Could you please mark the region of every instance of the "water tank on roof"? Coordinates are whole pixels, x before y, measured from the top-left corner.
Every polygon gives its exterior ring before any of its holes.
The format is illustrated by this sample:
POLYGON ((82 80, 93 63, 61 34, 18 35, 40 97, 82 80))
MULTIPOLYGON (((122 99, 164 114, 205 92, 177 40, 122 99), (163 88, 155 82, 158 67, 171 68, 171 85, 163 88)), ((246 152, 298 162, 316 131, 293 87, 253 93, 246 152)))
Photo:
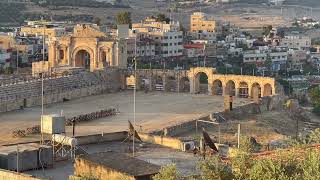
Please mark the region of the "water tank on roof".
POLYGON ((57 114, 52 114, 50 115, 43 115, 41 119, 41 132, 47 134, 58 134, 65 133, 65 117, 57 114))

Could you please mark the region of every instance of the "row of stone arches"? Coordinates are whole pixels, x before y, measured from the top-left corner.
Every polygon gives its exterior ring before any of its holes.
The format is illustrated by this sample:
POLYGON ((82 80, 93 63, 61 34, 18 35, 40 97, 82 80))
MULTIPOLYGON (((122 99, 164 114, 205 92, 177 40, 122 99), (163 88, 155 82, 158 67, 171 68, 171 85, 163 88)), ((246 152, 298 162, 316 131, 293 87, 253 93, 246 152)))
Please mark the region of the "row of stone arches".
MULTIPOLYGON (((199 85, 197 90, 196 88, 196 93, 201 94, 208 94, 210 87, 212 95, 220 95, 220 96, 224 95, 239 96, 237 97, 247 98, 251 96, 257 91, 259 97, 272 95, 272 86, 268 83, 263 85, 263 93, 260 83, 254 83, 250 86, 247 82, 243 81, 240 82, 237 90, 236 87, 235 81, 229 80, 226 84, 224 88, 222 81, 218 79, 214 80, 211 87, 210 86, 206 78, 202 79, 199 76, 197 80, 199 85)), ((147 88, 150 90, 154 90, 172 92, 178 92, 190 92, 190 81, 188 77, 179 78, 179 83, 176 77, 169 76, 165 79, 161 76, 154 76, 150 82, 150 78, 145 77, 141 76, 137 82, 138 88, 142 90, 147 88)))
POLYGON ((215 74, 215 75, 208 77, 208 73, 204 72, 197 72, 194 74, 185 75, 172 73, 149 74, 148 71, 143 71, 139 73, 137 83, 139 89, 143 89, 148 88, 148 90, 158 90, 170 92, 187 92, 201 94, 219 95, 221 96, 228 95, 245 98, 252 97, 256 97, 269 96, 275 93, 272 85, 272 81, 266 78, 241 76, 237 76, 229 75, 231 76, 219 75, 215 74), (148 86, 146 82, 149 82, 148 86))

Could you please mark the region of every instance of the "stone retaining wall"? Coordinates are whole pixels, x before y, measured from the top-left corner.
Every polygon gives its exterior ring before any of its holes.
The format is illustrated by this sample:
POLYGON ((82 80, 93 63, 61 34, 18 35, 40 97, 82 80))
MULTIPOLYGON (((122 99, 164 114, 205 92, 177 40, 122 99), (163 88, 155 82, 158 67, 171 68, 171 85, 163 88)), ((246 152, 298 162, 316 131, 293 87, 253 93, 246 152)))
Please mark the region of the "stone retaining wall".
MULTIPOLYGON (((236 107, 230 112, 213 112, 212 115, 218 122, 222 122, 226 120, 238 119, 240 117, 245 117, 251 115, 257 114, 268 111, 282 109, 285 102, 286 102, 287 98, 283 96, 276 95, 274 96, 268 96, 261 98, 261 100, 259 104, 255 103, 252 103, 241 106, 236 107)), ((195 119, 191 120, 167 127, 161 130, 157 130, 150 133, 154 135, 171 136, 177 136, 180 134, 191 131, 194 131, 196 127, 196 122, 198 119, 195 119)), ((198 130, 201 131, 201 128, 206 126, 208 124, 204 123, 198 122, 198 130)), ((204 116, 200 118, 199 119, 204 120, 210 120, 210 115, 206 116, 204 116)))
MULTIPOLYGON (((15 172, 2 169, 0 169, 0 180, 46 180, 44 179, 40 179, 33 176, 27 174, 19 173, 15 172)), ((50 179, 45 179, 48 180, 50 179)))

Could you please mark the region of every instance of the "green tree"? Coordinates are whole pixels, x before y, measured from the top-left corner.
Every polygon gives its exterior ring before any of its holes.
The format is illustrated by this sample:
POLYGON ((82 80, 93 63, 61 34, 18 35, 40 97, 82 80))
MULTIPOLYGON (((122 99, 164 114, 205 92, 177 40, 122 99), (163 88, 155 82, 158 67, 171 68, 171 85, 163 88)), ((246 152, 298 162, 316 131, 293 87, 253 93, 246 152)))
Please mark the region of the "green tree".
POLYGON ((101 19, 99 17, 95 17, 93 20, 93 23, 97 24, 99 27, 101 24, 101 19))
POLYGON ((158 14, 156 18, 156 21, 159 22, 164 22, 164 21, 168 24, 170 22, 170 18, 166 17, 165 14, 158 14))
POLYGON ((303 173, 303 179, 310 180, 319 180, 320 178, 320 154, 319 152, 314 150, 310 150, 307 154, 304 160, 300 163, 300 167, 303 173))
POLYGON ((232 168, 233 174, 235 177, 235 179, 244 179, 249 176, 250 170, 253 165, 254 165, 254 160, 253 162, 250 156, 252 155, 250 153, 242 152, 240 151, 235 157, 231 159, 232 168))
POLYGON ((254 138, 245 136, 241 136, 240 139, 240 150, 247 153, 251 153, 258 152, 260 150, 261 146, 261 145, 256 142, 254 138))
POLYGON ((154 176, 153 175, 153 180, 180 180, 181 178, 181 177, 175 165, 176 164, 173 164, 169 165, 162 167, 159 173, 154 176))
POLYGON ((265 66, 270 73, 272 70, 272 61, 270 56, 269 55, 264 63, 264 68, 265 66))
POLYGON ((309 142, 314 143, 320 143, 320 128, 315 129, 313 132, 310 133, 309 138, 309 142))
POLYGON ((270 26, 263 27, 263 35, 267 36, 268 34, 269 36, 270 32, 272 29, 273 28, 272 25, 268 25, 270 26))
POLYGON ((129 12, 119 12, 116 16, 116 23, 119 25, 124 24, 128 24, 131 29, 132 24, 131 15, 131 13, 129 12))
POLYGON ((214 179, 215 180, 229 180, 234 178, 231 168, 228 165, 221 161, 221 160, 218 155, 213 157, 202 161, 198 164, 198 167, 201 172, 201 179, 204 180, 214 179))
POLYGON ((318 115, 320 115, 320 87, 314 87, 316 88, 312 88, 310 91, 310 93, 309 93, 314 107, 313 112, 317 114, 318 115))

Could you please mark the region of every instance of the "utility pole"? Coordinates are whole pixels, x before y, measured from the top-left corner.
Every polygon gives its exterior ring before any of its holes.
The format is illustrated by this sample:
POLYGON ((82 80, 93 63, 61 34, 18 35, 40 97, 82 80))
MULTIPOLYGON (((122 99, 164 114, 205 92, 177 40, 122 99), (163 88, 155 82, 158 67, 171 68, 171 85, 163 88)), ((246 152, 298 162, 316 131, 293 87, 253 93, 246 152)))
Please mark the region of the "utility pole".
POLYGON ((238 127, 238 134, 237 132, 238 138, 238 150, 240 147, 240 136, 241 126, 239 122, 238 127))
MULTIPOLYGON (((133 120, 134 118, 134 128, 136 127, 136 94, 137 78, 136 74, 137 68, 137 34, 135 37, 135 58, 134 56, 135 64, 135 68, 134 66, 135 71, 134 73, 135 79, 134 94, 134 107, 133 111, 134 115, 133 120)), ((135 131, 134 129, 133 135, 133 158, 135 155, 135 131)))
POLYGON ((17 50, 16 59, 16 69, 17 67, 16 71, 17 75, 19 74, 19 52, 17 44, 16 47, 16 52, 17 50))

